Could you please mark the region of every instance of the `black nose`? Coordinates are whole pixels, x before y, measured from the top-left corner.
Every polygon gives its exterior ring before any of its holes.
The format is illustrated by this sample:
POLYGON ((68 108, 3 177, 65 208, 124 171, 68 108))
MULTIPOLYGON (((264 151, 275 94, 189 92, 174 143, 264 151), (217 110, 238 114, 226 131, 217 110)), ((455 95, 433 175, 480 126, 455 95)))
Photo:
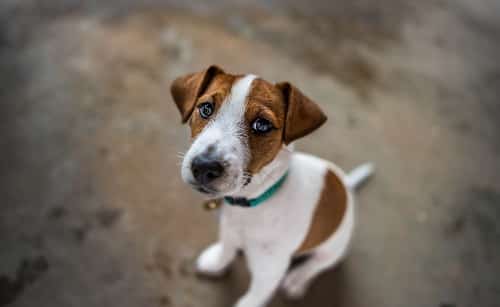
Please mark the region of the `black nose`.
POLYGON ((207 184, 219 177, 222 176, 224 169, 222 164, 218 161, 205 155, 198 155, 192 160, 191 169, 194 177, 198 183, 203 184, 207 184))

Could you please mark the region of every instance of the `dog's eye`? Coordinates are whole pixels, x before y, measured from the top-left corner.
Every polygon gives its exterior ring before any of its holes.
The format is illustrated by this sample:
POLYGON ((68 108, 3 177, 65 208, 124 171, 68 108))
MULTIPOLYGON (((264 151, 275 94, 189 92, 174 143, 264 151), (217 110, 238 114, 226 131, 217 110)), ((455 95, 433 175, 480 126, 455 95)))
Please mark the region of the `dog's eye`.
POLYGON ((258 134, 263 134, 268 132, 275 128, 274 127, 271 122, 263 118, 258 117, 260 118, 255 119, 252 124, 251 127, 254 132, 258 134))
POLYGON ((214 106, 213 103, 209 102, 204 102, 198 106, 200 116, 205 119, 207 119, 212 115, 214 110, 214 106))

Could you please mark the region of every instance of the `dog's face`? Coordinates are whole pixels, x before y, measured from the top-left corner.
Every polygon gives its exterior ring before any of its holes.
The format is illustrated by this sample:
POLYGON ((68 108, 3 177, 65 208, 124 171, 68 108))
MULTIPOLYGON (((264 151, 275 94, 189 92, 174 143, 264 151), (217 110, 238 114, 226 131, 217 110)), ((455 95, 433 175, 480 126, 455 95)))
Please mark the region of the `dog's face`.
POLYGON ((181 114, 183 122, 189 122, 193 143, 182 161, 182 178, 197 190, 215 197, 234 194, 251 181, 251 177, 272 161, 284 145, 313 131, 326 121, 326 117, 317 105, 288 83, 273 84, 252 75, 231 75, 214 65, 203 71, 178 78, 171 85, 172 96, 181 114))

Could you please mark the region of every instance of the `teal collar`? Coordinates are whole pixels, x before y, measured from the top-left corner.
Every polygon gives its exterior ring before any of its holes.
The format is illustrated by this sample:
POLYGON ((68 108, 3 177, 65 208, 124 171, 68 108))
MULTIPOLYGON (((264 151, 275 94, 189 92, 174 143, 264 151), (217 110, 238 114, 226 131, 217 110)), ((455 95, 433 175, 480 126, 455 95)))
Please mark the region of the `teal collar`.
POLYGON ((258 197, 250 199, 243 197, 232 197, 228 196, 224 197, 225 202, 231 205, 246 207, 255 207, 259 205, 267 200, 274 195, 276 191, 280 188, 286 179, 288 175, 288 171, 286 171, 284 175, 275 183, 268 189, 258 197))

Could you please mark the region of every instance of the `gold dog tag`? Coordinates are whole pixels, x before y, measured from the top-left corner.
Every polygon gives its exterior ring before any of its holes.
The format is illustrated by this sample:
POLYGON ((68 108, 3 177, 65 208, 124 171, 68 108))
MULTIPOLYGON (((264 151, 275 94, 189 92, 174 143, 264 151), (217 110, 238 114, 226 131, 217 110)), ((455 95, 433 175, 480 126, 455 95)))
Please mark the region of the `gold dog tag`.
POLYGON ((211 200, 205 201, 203 204, 204 209, 208 211, 211 211, 217 209, 221 206, 221 199, 213 199, 211 200))

